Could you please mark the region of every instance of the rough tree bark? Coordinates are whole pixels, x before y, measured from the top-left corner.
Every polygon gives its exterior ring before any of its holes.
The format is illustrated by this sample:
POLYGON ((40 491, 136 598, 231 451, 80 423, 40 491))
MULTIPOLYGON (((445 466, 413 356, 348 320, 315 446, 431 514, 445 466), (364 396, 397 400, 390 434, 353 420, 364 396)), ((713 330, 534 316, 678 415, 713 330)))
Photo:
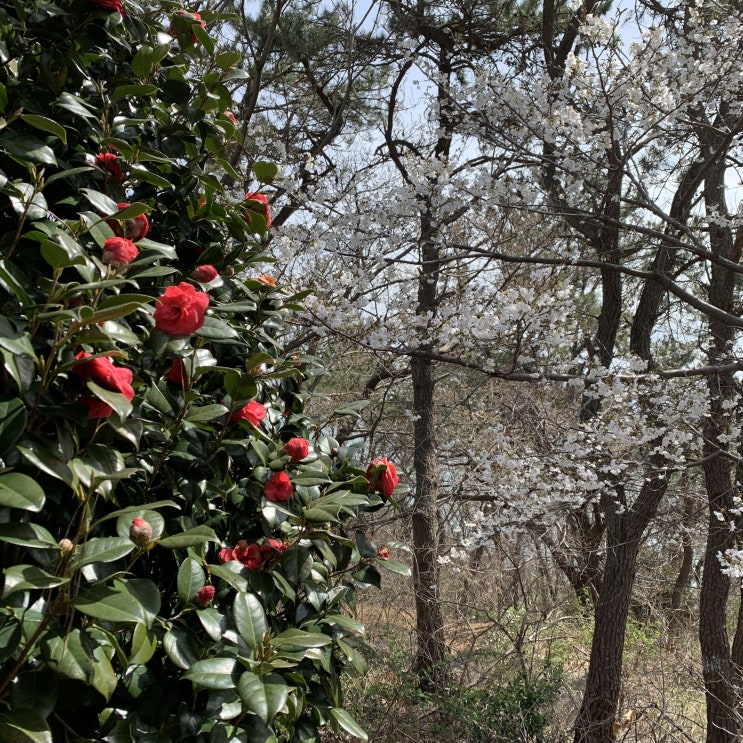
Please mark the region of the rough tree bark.
MULTIPOLYGON (((736 712, 736 698, 730 645, 726 627, 726 618, 730 579, 721 569, 718 555, 733 545, 728 519, 720 520, 718 514, 729 513, 733 505, 734 487, 734 472, 732 460, 725 455, 727 448, 724 437, 728 427, 725 403, 735 393, 731 373, 719 372, 708 377, 709 412, 704 425, 703 469, 708 500, 708 533, 700 598, 699 634, 707 707, 707 743, 734 743, 739 740, 739 723, 736 712)), ((704 200, 708 214, 726 215, 725 188, 725 164, 721 155, 721 137, 714 135, 715 128, 724 124, 724 105, 717 121, 706 129, 702 144, 714 166, 708 170, 704 186, 704 200)), ((728 267, 714 261, 710 268, 709 300, 711 304, 728 312, 732 312, 735 286, 735 273, 728 267)), ((710 335, 709 360, 712 365, 722 365, 731 358, 734 329, 722 320, 711 318, 709 325, 710 335)), ((710 247, 716 257, 730 260, 734 253, 734 243, 731 229, 716 220, 710 220, 710 247)))

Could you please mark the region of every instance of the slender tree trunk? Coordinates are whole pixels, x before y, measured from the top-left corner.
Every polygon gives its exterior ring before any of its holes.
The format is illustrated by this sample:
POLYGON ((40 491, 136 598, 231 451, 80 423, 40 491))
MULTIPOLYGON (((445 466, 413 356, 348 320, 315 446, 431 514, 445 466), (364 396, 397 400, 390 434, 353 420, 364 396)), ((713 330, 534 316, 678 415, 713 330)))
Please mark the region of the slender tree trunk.
MULTIPOLYGON (((582 704, 575 726, 574 743, 610 743, 615 740, 613 727, 616 718, 621 688, 625 630, 637 565, 637 556, 645 530, 652 519, 667 488, 667 478, 660 473, 645 482, 634 504, 627 511, 617 512, 617 504, 606 495, 604 504, 607 515, 607 556, 602 587, 597 601, 589 667, 582 704)), ((621 501, 623 496, 619 487, 621 501)))
MULTIPOLYGON (((421 688, 444 689, 448 676, 445 664, 446 649, 443 617, 439 592, 438 548, 438 487, 436 456, 434 381, 434 364, 425 354, 432 349, 432 341, 424 336, 418 346, 423 353, 411 357, 411 371, 413 390, 415 467, 416 485, 413 512, 414 583, 416 607, 417 652, 415 666, 421 688)), ((440 272, 440 225, 433 202, 438 177, 434 176, 428 182, 428 193, 421 194, 420 247, 421 266, 418 278, 417 311, 418 315, 434 317, 438 308, 438 288, 440 272)), ((451 65, 447 50, 440 46, 438 64, 439 75, 438 92, 440 134, 434 148, 434 158, 445 163, 449 155, 453 122, 450 114, 449 83, 451 65)))
MULTIPOLYGON (((700 598, 699 634, 707 708, 707 743, 734 743, 739 740, 735 690, 729 640, 726 627, 727 609, 730 580, 722 571, 718 555, 733 546, 732 533, 728 523, 734 495, 734 472, 731 460, 725 455, 728 445, 724 438, 729 426, 724 403, 735 393, 731 373, 717 373, 708 377, 709 409, 704 428, 703 468, 709 508, 708 533, 700 598), (723 514, 722 522, 717 514, 723 514)), ((723 105, 714 126, 709 128, 701 144, 715 164, 708 171, 704 184, 704 200, 708 214, 726 215, 725 188, 725 164, 721 157, 716 158, 720 143, 712 132, 724 123, 725 109, 723 105)), ((713 262, 710 268, 709 300, 711 304, 728 312, 732 311, 735 286, 735 274, 725 266, 713 262)), ((711 319, 709 358, 712 365, 725 363, 731 358, 734 335, 733 328, 718 319, 711 319)), ((709 227, 711 249, 716 256, 730 260, 734 253, 734 245, 731 229, 713 219, 709 227)))
POLYGON ((415 500, 412 517, 414 556, 414 581, 416 614, 417 652, 415 666, 422 687, 442 688, 446 677, 444 626, 439 591, 438 548, 438 489, 436 466, 434 404, 434 384, 431 362, 426 359, 414 358, 411 362, 414 410, 417 418, 414 425, 415 439, 414 465, 416 474, 415 500))
POLYGON ((688 530, 693 522, 694 514, 694 499, 687 495, 684 499, 684 507, 682 519, 682 561, 673 587, 670 601, 671 621, 672 626, 678 626, 681 622, 683 614, 681 610, 684 594, 689 587, 693 568, 693 561, 694 555, 691 537, 688 530))
POLYGON ((719 521, 716 514, 725 511, 725 504, 732 504, 732 491, 728 462, 722 457, 717 457, 704 467, 709 503, 708 535, 700 599, 699 618, 699 633, 707 707, 707 743, 732 743, 738 740, 735 698, 729 640, 726 628, 726 613, 730 583, 729 577, 722 572, 718 555, 731 545, 729 524, 719 521))

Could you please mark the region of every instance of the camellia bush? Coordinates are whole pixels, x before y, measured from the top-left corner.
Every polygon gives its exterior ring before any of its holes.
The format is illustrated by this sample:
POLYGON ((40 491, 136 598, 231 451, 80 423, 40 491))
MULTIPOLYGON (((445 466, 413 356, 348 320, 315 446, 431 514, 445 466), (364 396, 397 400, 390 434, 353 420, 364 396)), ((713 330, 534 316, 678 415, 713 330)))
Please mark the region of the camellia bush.
POLYGON ((247 76, 236 53, 217 49, 207 30, 216 17, 192 13, 172 2, 137 4, 128 0, 63 0, 0 5, 0 335, 0 544, 3 571, 0 610, 0 734, 1 741, 211 741, 317 741, 324 726, 366 738, 344 707, 340 678, 345 671, 363 673, 362 626, 350 614, 358 588, 380 585, 379 565, 402 571, 385 546, 376 546, 352 527, 400 491, 394 465, 383 458, 360 463, 305 414, 304 381, 322 371, 311 359, 281 353, 282 326, 300 302, 259 268, 271 217, 264 187, 277 177, 276 167, 255 157, 247 193, 230 193, 223 184, 243 182, 225 158, 236 133, 228 88, 247 76))

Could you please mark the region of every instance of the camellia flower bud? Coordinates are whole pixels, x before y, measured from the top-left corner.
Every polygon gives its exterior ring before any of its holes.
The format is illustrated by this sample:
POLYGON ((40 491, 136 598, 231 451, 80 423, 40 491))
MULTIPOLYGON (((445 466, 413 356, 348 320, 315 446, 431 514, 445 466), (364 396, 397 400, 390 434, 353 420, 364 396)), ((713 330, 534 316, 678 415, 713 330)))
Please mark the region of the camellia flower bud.
POLYGON ((385 545, 378 548, 378 557, 384 560, 388 560, 390 556, 390 548, 385 545))
POLYGON ((201 283, 207 283, 217 278, 218 272, 216 268, 209 264, 205 264, 196 267, 190 274, 191 278, 201 283))
POLYGON ((136 517, 131 521, 129 536, 132 541, 138 546, 143 548, 150 544, 152 540, 152 527, 143 517, 136 517))
POLYGON ((212 585, 205 585, 195 593, 192 599, 193 603, 197 606, 203 608, 209 605, 213 601, 216 591, 215 587, 212 585))
POLYGON ((62 558, 66 558, 70 556, 74 551, 74 544, 69 538, 64 538, 59 541, 58 545, 62 558))

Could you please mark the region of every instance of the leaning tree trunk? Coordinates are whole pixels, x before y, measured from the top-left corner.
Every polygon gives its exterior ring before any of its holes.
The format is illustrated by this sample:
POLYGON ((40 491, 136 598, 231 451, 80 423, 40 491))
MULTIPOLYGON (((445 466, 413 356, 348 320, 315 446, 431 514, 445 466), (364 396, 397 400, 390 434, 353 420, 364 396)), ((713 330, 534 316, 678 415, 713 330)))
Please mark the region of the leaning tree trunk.
MULTIPOLYGON (((603 581, 596 605, 594 626, 589 667, 582 704, 575 726, 574 743, 611 743, 615 740, 614 728, 621 689, 625 630, 637 565, 637 556, 645 530, 654 516, 669 482, 662 472, 646 480, 636 500, 626 511, 618 512, 617 503, 607 495, 604 504, 607 517, 607 555, 603 581)), ((622 488, 618 487, 619 501, 623 501, 622 488)))

